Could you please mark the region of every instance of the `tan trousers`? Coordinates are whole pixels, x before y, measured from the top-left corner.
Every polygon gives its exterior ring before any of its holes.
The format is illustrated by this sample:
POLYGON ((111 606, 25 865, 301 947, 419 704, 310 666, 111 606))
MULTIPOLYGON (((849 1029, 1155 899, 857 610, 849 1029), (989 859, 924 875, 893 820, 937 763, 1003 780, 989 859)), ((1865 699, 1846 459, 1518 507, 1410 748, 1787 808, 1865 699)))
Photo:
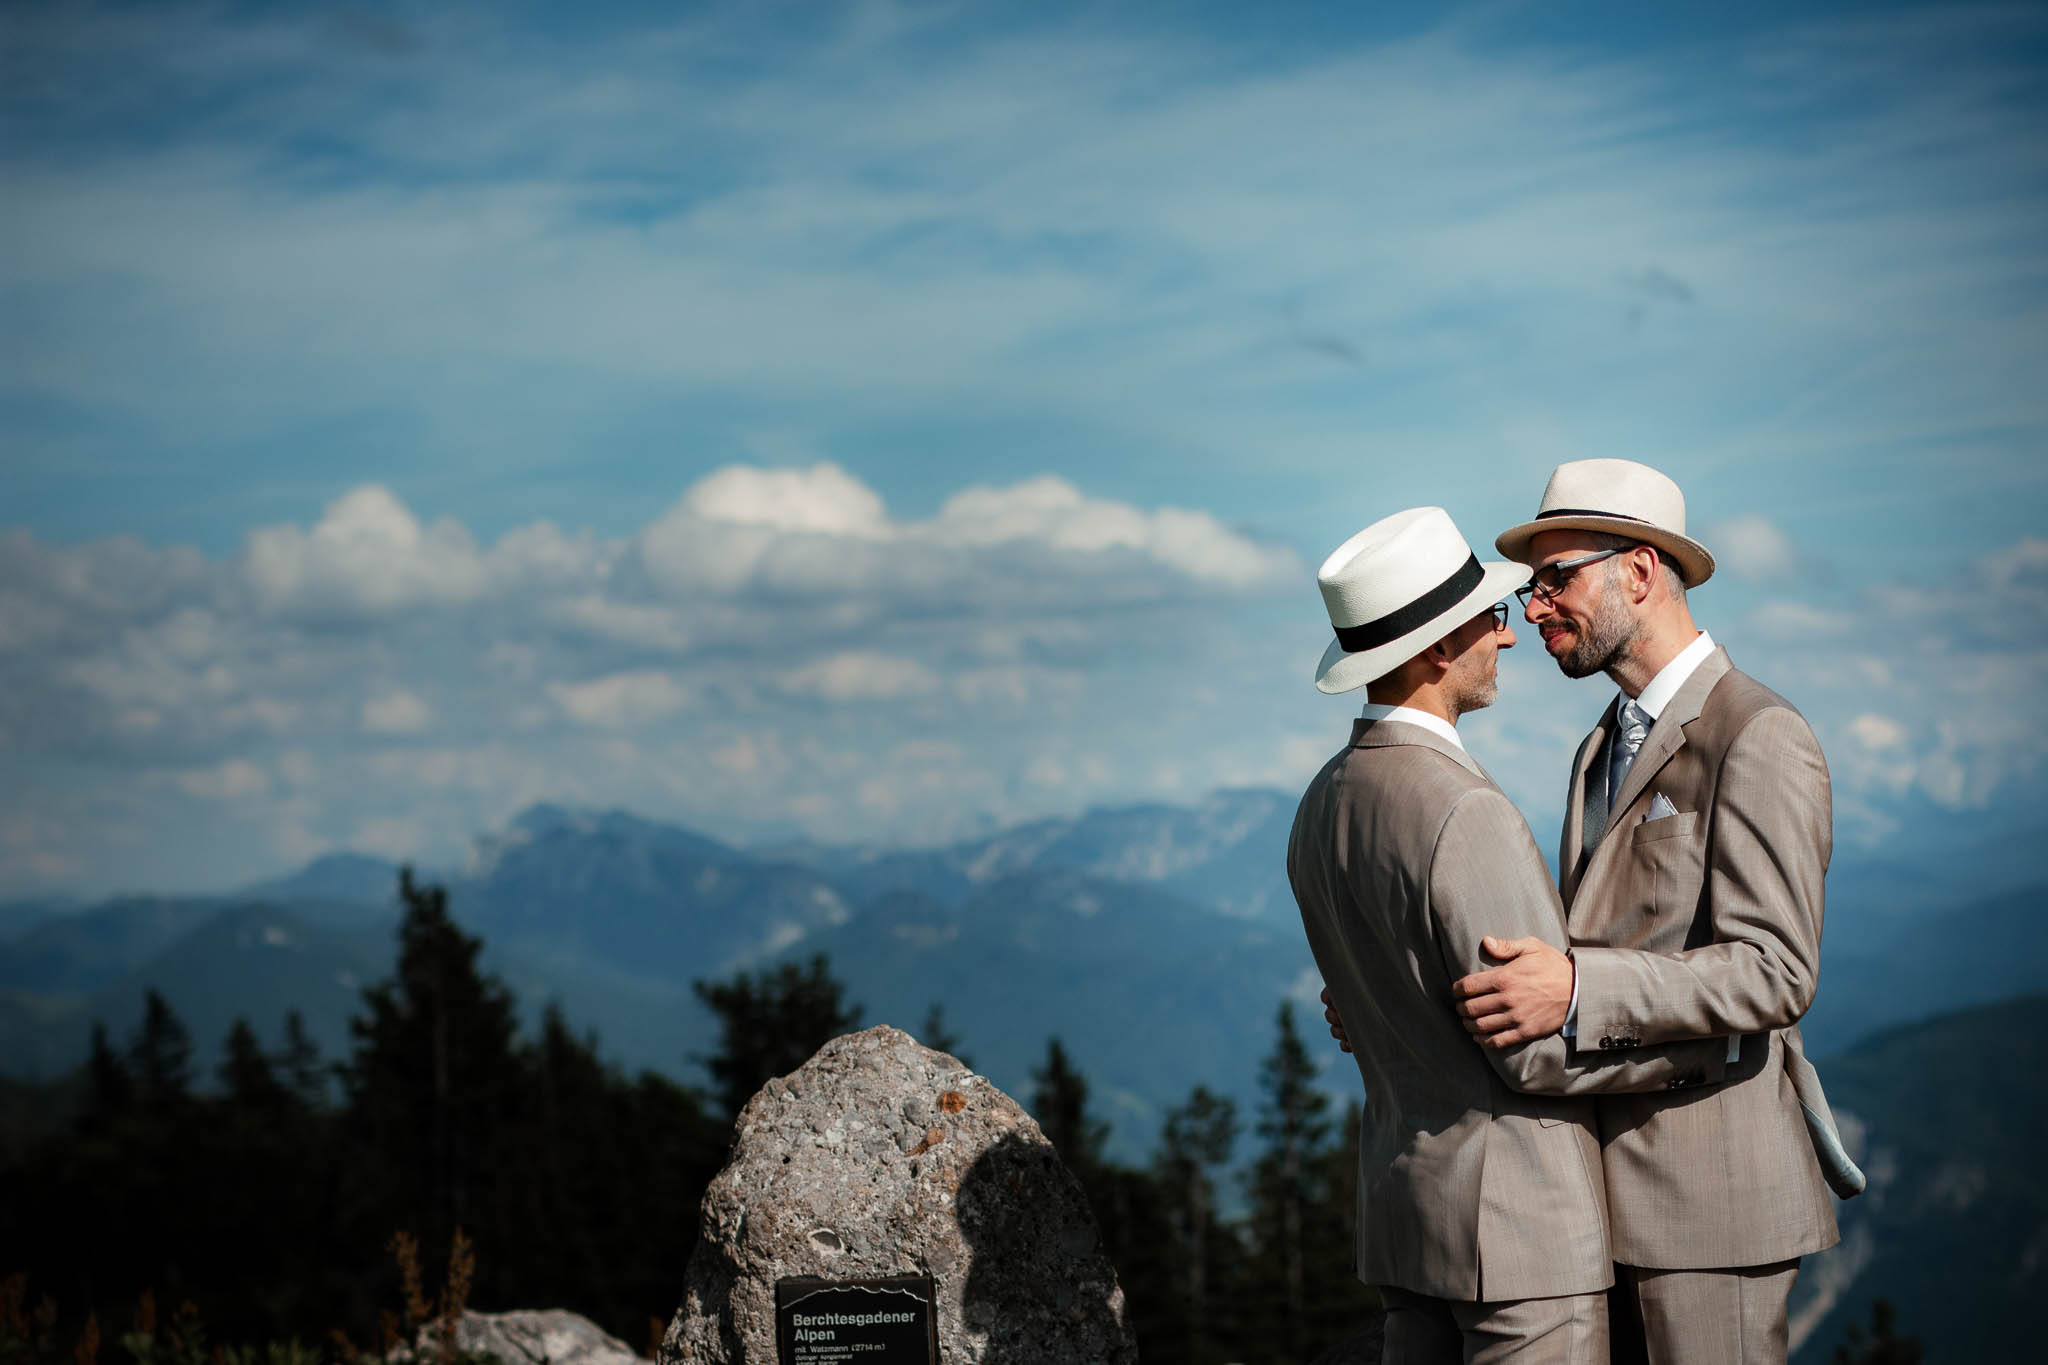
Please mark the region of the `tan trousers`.
POLYGON ((1382 1365, 1495 1365, 1501 1361, 1522 1365, 1608 1365, 1607 1301, 1605 1293, 1494 1302, 1473 1302, 1435 1298, 1384 1285, 1379 1292, 1387 1310, 1382 1365))
POLYGON ((1788 1299, 1800 1265, 1797 1259, 1767 1265, 1714 1270, 1658 1270, 1618 1265, 1610 1298, 1614 1365, 1785 1365, 1788 1349, 1788 1299))

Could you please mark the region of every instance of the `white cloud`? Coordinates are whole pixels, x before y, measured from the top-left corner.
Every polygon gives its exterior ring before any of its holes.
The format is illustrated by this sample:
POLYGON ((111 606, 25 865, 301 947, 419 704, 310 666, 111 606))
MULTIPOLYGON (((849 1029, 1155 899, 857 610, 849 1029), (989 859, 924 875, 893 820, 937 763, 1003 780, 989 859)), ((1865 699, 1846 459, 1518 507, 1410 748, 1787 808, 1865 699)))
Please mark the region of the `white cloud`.
POLYGON ((1782 600, 1763 603, 1753 612, 1753 619, 1758 628, 1773 637, 1793 640, 1847 635, 1857 628, 1857 619, 1852 613, 1818 607, 1806 602, 1782 600))
POLYGON ((1084 673, 1074 670, 1013 665, 999 668, 970 668, 955 674, 952 680, 954 690, 962 701, 976 705, 999 703, 1020 708, 1054 698, 1072 698, 1084 692, 1088 682, 1084 673))
POLYGON ((669 672, 648 669, 623 672, 578 683, 550 683, 546 691, 568 716, 582 724, 615 728, 636 727, 668 716, 689 704, 690 694, 669 672))
MULTIPOLYGON (((467 604, 484 597, 541 591, 573 591, 601 584, 610 574, 621 549, 586 532, 573 538, 546 520, 511 529, 486 551, 462 522, 445 516, 426 526, 389 487, 366 483, 333 500, 309 530, 288 523, 258 529, 248 536, 238 565, 239 577, 260 608, 268 613, 315 617, 375 617, 413 609, 467 604)), ((570 596, 561 612, 573 620, 582 597, 570 596)))
POLYGON ((394 785, 441 791, 457 790, 491 795, 504 807, 518 806, 545 799, 558 776, 544 760, 502 743, 495 742, 471 747, 442 746, 385 750, 369 756, 365 765, 369 773, 394 785))
POLYGON ((2028 535, 2009 547, 1986 556, 1981 562, 1987 579, 1998 588, 2048 597, 2048 540, 2028 535))
POLYGON ((1717 569, 1748 580, 1767 582, 1783 578, 1794 570, 1799 560, 1791 538, 1771 520, 1759 515, 1747 515, 1720 523, 1703 534, 1702 541, 1715 553, 1717 569))
MULTIPOLYGON (((29 497, 114 509, 64 525, 200 526, 235 557, 117 539, 62 546, 0 531, 0 746, 69 782, 147 771, 226 793, 262 774, 307 806, 271 831, 277 846, 428 849, 481 827, 534 783, 711 821, 862 837, 966 827, 1071 800, 1287 775, 1320 760, 1345 727, 1302 680, 1320 635, 1304 567, 1264 529, 1321 548, 1393 505, 1450 501, 1471 534, 1525 515, 1549 464, 1584 454, 1666 450, 1696 509, 1771 508, 1709 525, 1733 592, 1753 576, 1797 580, 1710 623, 1766 681, 1796 696, 1841 755, 1845 811, 1906 795, 1988 801, 2043 762, 2038 622, 2048 545, 2030 533, 1951 584, 1931 568, 1859 598, 1846 586, 1948 561, 1968 536, 2009 543, 2043 488, 2033 456, 2048 422, 2038 278, 2043 143, 2018 86, 2041 22, 2014 11, 1743 29, 1643 45, 1523 43, 1481 10, 1401 39, 1269 48, 1178 23, 1167 33, 1055 21, 988 28, 969 9, 759 27, 741 6, 665 31, 468 43, 469 16, 422 12, 414 58, 370 67, 323 22, 198 10, 35 14, 17 25, 29 141, 0 165, 11 230, 0 276, 20 323, 0 343, 20 412, 64 412, 80 432, 11 427, 29 497), (366 760, 359 735, 396 677, 425 711, 383 710, 415 743, 366 760), (312 477, 344 492, 332 505, 227 520, 312 477), (376 468, 420 470, 412 508, 354 461, 391 433, 376 468), (816 697, 861 701, 846 733, 818 735, 816 697), (956 761, 895 752, 910 732, 965 744, 956 761), (340 133, 353 151, 345 178, 304 154, 340 133), (197 489, 156 517, 154 467, 197 489), (250 479, 248 451, 284 452, 276 478, 250 479), (227 90, 235 117, 187 120, 227 90)), ((1474 722, 1543 802, 1593 705, 1555 677, 1474 722)), ((178 802, 182 783, 115 781, 137 801, 178 802)))
POLYGON ((279 774, 289 786, 303 789, 311 787, 321 776, 322 768, 318 759, 305 748, 293 748, 285 750, 279 754, 276 765, 279 774))
POLYGON ((1849 722, 1850 733, 1865 749, 1876 750, 1894 749, 1902 745, 1907 737, 1907 730, 1898 720, 1872 713, 1863 713, 1849 722))
POLYGON ((712 747, 705 756, 713 766, 734 777, 750 779, 765 775, 784 766, 778 737, 771 732, 760 735, 744 734, 735 736, 729 742, 712 747))
POLYGON ((493 583, 512 588, 569 588, 602 580, 610 574, 621 552, 617 544, 601 541, 588 531, 573 537, 544 520, 509 530, 492 546, 486 557, 486 566, 493 583))
POLYGON ((778 681, 785 691, 815 695, 830 701, 893 699, 930 693, 938 686, 938 678, 929 668, 911 659, 869 651, 851 651, 835 654, 783 672, 778 681))
POLYGON ((691 638, 677 610, 668 606, 623 602, 594 593, 572 597, 551 599, 540 608, 546 619, 595 637, 672 653, 686 650, 691 638))
POLYGON ((1299 573, 1299 563, 1291 551, 1256 544, 1231 531, 1206 513, 1167 507, 1149 513, 1127 504, 1087 497, 1064 478, 1043 476, 1007 488, 975 487, 950 496, 925 534, 940 544, 974 547, 1024 543, 1074 555, 1095 555, 1114 550, 1133 551, 1199 581, 1234 587, 1268 587, 1299 573))
POLYGON ((708 475, 640 536, 639 553, 650 577, 671 593, 759 591, 779 595, 872 596, 990 602, 1051 593, 1061 600, 1127 599, 1162 595, 1176 582, 1206 589, 1270 589, 1301 575, 1292 550, 1258 543, 1200 511, 1171 507, 1151 509, 1085 495, 1066 479, 1043 475, 1006 487, 975 486, 951 495, 928 522, 892 519, 878 494, 834 464, 820 463, 807 470, 759 470, 735 465, 708 475))
POLYGON ((365 734, 399 735, 418 734, 427 730, 432 723, 433 713, 429 705, 415 694, 402 688, 395 688, 363 700, 359 725, 365 734))
POLYGON ((830 461, 805 469, 764 469, 733 465, 708 475, 693 486, 677 507, 699 521, 765 528, 780 532, 807 532, 871 539, 891 539, 895 534, 879 495, 830 461))
POLYGON ((1033 757, 1025 769, 1024 780, 1033 785, 1049 788, 1063 788, 1069 784, 1070 776, 1067 767, 1052 755, 1042 754, 1033 757))
POLYGON ((483 593, 487 580, 483 562, 469 531, 445 517, 426 528, 387 487, 365 484, 333 502, 309 532, 291 524, 263 528, 250 534, 242 561, 243 575, 260 605, 269 611, 356 612, 376 613, 424 604, 462 602, 483 593))
POLYGON ((275 737, 289 736, 301 723, 305 713, 301 704, 265 695, 251 695, 242 700, 223 706, 218 713, 222 729, 229 733, 256 731, 275 737))
POLYGON ((263 769, 249 760, 234 758, 207 767, 191 769, 168 774, 169 780, 188 795, 211 801, 232 801, 266 794, 270 788, 269 777, 263 769))
POLYGON ((418 821, 398 816, 378 816, 364 819, 357 824, 346 843, 349 848, 396 861, 409 860, 418 856, 427 846, 427 832, 418 821))

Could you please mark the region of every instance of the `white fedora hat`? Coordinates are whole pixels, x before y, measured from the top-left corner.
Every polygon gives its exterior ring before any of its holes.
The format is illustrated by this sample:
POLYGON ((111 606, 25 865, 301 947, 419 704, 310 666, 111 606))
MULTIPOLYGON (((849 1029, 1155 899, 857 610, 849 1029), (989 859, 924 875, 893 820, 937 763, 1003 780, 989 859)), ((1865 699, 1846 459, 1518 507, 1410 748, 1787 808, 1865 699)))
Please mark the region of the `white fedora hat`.
POLYGON ((1589 459, 1557 465, 1546 487, 1536 519, 1510 528, 1496 537, 1496 550, 1512 559, 1528 561, 1530 542, 1537 533, 1559 530, 1591 530, 1624 536, 1668 552, 1677 563, 1684 586, 1694 587, 1710 578, 1715 568, 1714 556, 1703 544, 1685 535, 1685 499, 1677 484, 1663 473, 1639 463, 1620 459, 1589 459))
POLYGON ((1316 687, 1327 694, 1349 691, 1384 676, 1529 580, 1529 569, 1520 563, 1480 562, 1443 508, 1423 507, 1396 513, 1355 534, 1327 558, 1318 573, 1318 583, 1337 638, 1326 651, 1317 670, 1316 687))

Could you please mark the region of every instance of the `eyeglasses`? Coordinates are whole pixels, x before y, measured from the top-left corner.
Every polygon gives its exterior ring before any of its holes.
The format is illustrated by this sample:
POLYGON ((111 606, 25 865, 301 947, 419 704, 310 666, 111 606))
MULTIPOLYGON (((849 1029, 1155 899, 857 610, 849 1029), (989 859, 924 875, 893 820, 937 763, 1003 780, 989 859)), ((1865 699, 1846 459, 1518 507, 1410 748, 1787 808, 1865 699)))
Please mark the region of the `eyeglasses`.
POLYGON ((1515 596, 1526 607, 1534 597, 1548 602, 1562 593, 1579 570, 1594 563, 1625 552, 1629 547, 1601 551, 1548 565, 1536 571, 1530 583, 1516 590, 1515 596))
POLYGON ((1490 610, 1492 619, 1492 629, 1497 633, 1507 628, 1509 613, 1509 608, 1506 602, 1502 601, 1493 605, 1490 610))

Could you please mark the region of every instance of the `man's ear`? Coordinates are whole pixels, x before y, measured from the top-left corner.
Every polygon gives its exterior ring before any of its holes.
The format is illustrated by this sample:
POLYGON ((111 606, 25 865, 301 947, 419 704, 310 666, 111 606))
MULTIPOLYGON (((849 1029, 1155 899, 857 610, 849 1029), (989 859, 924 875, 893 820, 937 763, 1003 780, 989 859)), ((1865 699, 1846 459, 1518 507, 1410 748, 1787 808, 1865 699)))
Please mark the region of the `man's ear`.
POLYGON ((1661 575, 1661 562, 1654 547, 1644 544, 1636 544, 1625 553, 1630 568, 1629 597, 1633 603, 1640 604, 1648 600, 1658 588, 1661 575))
POLYGON ((1419 657, 1426 664, 1428 671, 1426 681, 1433 682, 1440 680, 1461 652, 1454 644, 1455 634, 1432 643, 1419 657))

